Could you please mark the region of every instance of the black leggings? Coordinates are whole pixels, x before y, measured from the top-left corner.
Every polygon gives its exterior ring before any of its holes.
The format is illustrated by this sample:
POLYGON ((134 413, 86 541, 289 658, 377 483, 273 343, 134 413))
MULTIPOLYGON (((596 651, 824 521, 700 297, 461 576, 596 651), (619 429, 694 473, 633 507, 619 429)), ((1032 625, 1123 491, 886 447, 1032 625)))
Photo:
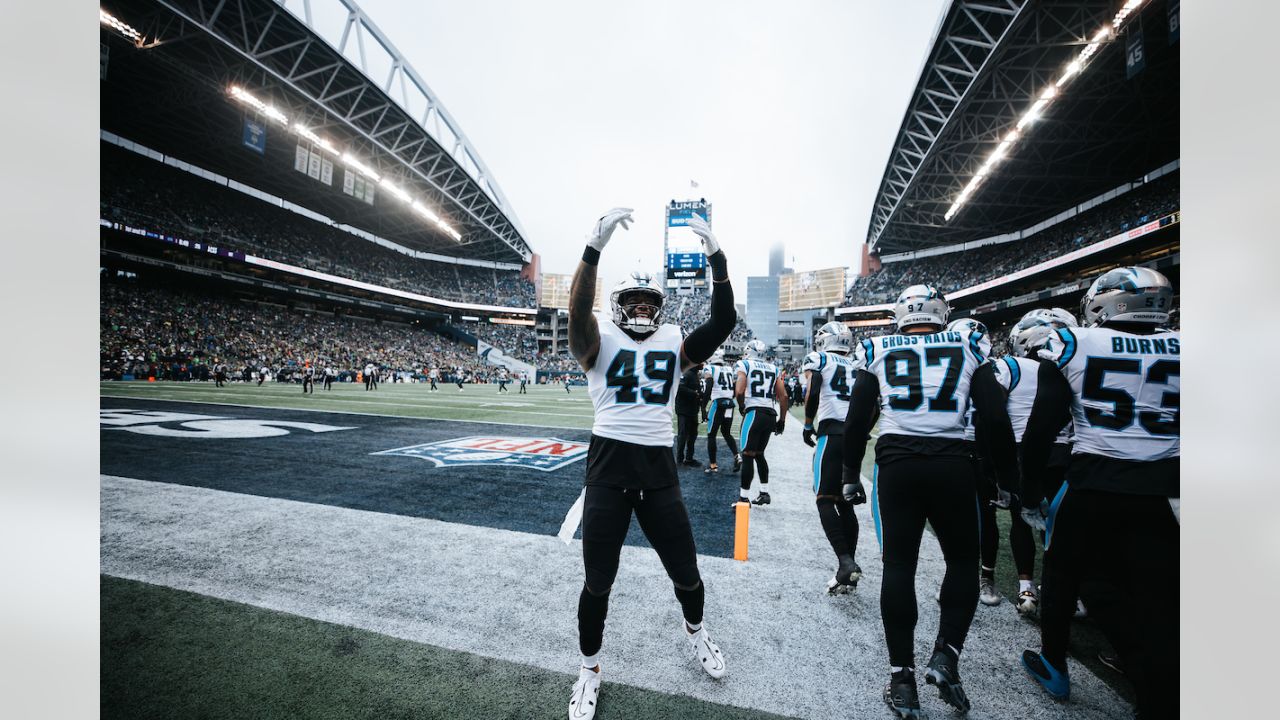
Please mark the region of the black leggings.
POLYGON ((1041 615, 1042 653, 1058 668, 1064 667, 1070 632, 1070 620, 1082 591, 1090 616, 1098 622, 1125 663, 1127 675, 1133 682, 1142 717, 1177 717, 1179 693, 1179 525, 1165 497, 1111 493, 1063 487, 1055 497, 1050 515, 1045 555, 1041 615))
POLYGON ((732 422, 732 405, 729 399, 720 399, 712 402, 709 410, 708 423, 707 448, 709 464, 717 464, 717 434, 722 435, 732 454, 736 456, 740 451, 737 443, 731 434, 732 422))
MULTIPOLYGON (((1012 553, 1017 574, 1031 578, 1034 574, 1036 549, 1031 527, 1021 518, 1021 506, 1014 501, 1008 510, 1011 515, 1011 523, 1008 535, 1008 540, 1012 553)), ((984 570, 996 568, 999 543, 999 530, 997 522, 997 508, 984 500, 982 506, 981 533, 981 562, 984 570)))
POLYGON ((880 605, 891 666, 914 667, 914 631, 918 616, 915 591, 915 577, 920 545, 926 522, 932 527, 947 563, 941 589, 941 618, 938 639, 958 650, 962 649, 978 603, 979 515, 973 463, 968 458, 912 456, 878 467, 873 492, 877 497, 884 569, 880 605))
POLYGON ((610 591, 618 570, 621 550, 634 512, 642 531, 657 554, 672 582, 685 619, 690 624, 700 624, 703 614, 704 590, 697 564, 696 549, 686 508, 678 484, 659 489, 629 490, 613 487, 590 485, 586 487, 582 525, 583 556, 586 575, 578 610, 580 649, 584 656, 596 655, 601 647, 610 591))
POLYGON ((838 559, 843 555, 853 556, 856 550, 859 534, 858 522, 852 505, 843 499, 842 491, 843 455, 843 439, 841 435, 823 435, 818 438, 813 460, 814 488, 818 513, 825 534, 838 559))
POLYGON ((677 414, 677 422, 678 428, 676 446, 676 455, 677 463, 693 459, 695 441, 697 432, 698 418, 696 414, 677 414))

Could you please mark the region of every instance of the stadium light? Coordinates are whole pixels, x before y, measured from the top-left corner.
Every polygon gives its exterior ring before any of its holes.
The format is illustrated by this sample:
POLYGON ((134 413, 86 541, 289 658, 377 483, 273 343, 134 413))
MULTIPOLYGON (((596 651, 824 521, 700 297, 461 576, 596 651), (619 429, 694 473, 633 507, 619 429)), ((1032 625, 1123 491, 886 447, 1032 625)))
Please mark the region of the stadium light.
POLYGON ((1006 157, 1025 129, 1041 117, 1048 105, 1063 93, 1063 88, 1084 69, 1090 59, 1108 42, 1118 35, 1125 22, 1146 0, 1128 0, 1107 24, 1099 29, 1075 58, 1066 65, 1056 81, 1043 89, 1031 105, 1018 119, 1015 126, 989 155, 954 200, 944 215, 944 222, 949 222, 967 201, 984 178, 988 176, 993 168, 1006 157))
POLYGON ((140 44, 142 40, 142 36, 137 30, 100 8, 100 23, 109 27, 136 44, 140 44))
POLYGON ((313 144, 338 157, 349 167, 376 182, 397 198, 404 202, 455 241, 460 241, 463 235, 432 210, 415 199, 406 191, 388 178, 382 176, 350 153, 341 151, 330 141, 320 136, 301 122, 290 123, 286 115, 278 109, 264 102, 239 85, 231 85, 228 89, 229 94, 234 98, 266 115, 313 144))

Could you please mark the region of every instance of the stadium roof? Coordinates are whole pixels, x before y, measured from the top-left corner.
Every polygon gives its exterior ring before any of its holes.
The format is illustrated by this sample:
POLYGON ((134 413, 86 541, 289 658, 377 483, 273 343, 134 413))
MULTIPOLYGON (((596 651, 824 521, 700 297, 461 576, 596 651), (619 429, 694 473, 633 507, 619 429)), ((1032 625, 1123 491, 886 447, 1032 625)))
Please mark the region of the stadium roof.
POLYGON ((1170 39, 1167 0, 1137 1, 1135 10, 1093 51, 1081 69, 1057 90, 1066 69, 1123 12, 1124 0, 1086 2, 1057 0, 956 0, 945 10, 897 136, 876 195, 866 241, 875 252, 899 252, 967 242, 1027 227, 1069 206, 1130 181, 1178 157, 1179 49, 1170 39), (1048 91, 1052 101, 1014 136, 1006 153, 948 220, 948 210, 1033 104, 1048 91), (1134 33, 1142 33, 1146 68, 1127 79, 1125 44, 1134 33))
POLYGON ((104 18, 102 29, 104 63, 100 110, 103 129, 413 249, 461 257, 508 262, 526 261, 533 255, 514 212, 493 177, 459 127, 410 64, 353 0, 332 0, 345 22, 329 31, 313 22, 312 2, 303 2, 299 15, 274 0, 108 0, 101 10, 137 31, 134 36, 104 18), (334 183, 328 186, 293 169, 296 145, 311 145, 317 137, 333 145, 334 183), (343 170, 353 166, 342 159, 347 154, 364 166, 375 190, 372 205, 343 192, 343 170), (266 127, 265 151, 260 153, 244 145, 245 120, 255 120, 266 127), (272 110, 256 109, 232 94, 233 87, 247 91, 272 110))

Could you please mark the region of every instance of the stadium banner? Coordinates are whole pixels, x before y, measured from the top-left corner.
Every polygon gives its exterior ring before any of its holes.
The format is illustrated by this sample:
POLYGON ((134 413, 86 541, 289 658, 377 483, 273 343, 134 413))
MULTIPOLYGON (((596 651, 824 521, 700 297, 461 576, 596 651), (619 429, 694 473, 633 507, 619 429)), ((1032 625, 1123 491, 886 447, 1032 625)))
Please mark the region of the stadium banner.
POLYGON ((354 183, 356 173, 349 169, 343 169, 343 182, 342 189, 345 194, 354 195, 354 183))
POLYGON ((1171 46, 1179 41, 1180 33, 1180 0, 1169 0, 1167 7, 1168 17, 1168 42, 1171 46))
POLYGON ((333 185, 333 171, 334 167, 332 162, 328 159, 322 158, 321 163, 321 167, 320 180, 325 184, 331 186, 333 185))
POLYGON ((780 275, 779 280, 779 311, 789 311, 839 306, 843 299, 847 282, 847 267, 835 267, 812 271, 780 275))
POLYGON ((295 162, 294 167, 295 171, 306 174, 310 153, 308 149, 301 144, 297 144, 295 152, 295 162))
POLYGON ((266 129, 265 126, 253 120, 245 118, 244 122, 243 135, 243 144, 247 147, 261 154, 265 154, 266 129))
POLYGON ((319 180, 321 176, 322 164, 322 159, 317 151, 311 151, 309 156, 308 163, 307 174, 311 179, 319 180))
POLYGON ((1145 67, 1145 57, 1143 41, 1143 32, 1140 18, 1137 18, 1137 22, 1131 24, 1127 31, 1126 48, 1126 78, 1131 79, 1140 73, 1145 67))
POLYGON ((680 227, 687 226, 689 220, 695 213, 709 221, 711 205, 704 200, 697 201, 670 201, 667 210, 667 227, 680 227))

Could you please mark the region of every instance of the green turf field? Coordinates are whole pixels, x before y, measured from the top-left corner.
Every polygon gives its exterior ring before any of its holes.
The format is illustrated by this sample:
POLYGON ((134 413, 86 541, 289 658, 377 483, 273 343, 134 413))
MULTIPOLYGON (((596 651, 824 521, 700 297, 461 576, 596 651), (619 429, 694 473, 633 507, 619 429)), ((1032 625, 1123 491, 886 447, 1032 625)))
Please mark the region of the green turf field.
MULTIPOLYGON (((105 718, 300 719, 499 718, 563 718, 572 676, 389 637, 366 631, 139 582, 101 576, 101 716, 105 718)), ((601 697, 601 710, 610 718, 660 718, 712 720, 764 720, 780 716, 612 683, 601 697)))
MULTIPOLYGON (((161 587, 102 576, 102 708, 104 717, 154 718, 167 717, 448 717, 452 708, 485 707, 484 717, 557 717, 563 714, 568 676, 161 587)), ((365 391, 362 385, 343 384, 305 396, 298 385, 188 383, 102 382, 103 405, 126 407, 129 398, 227 404, 576 429, 591 428, 591 405, 585 387, 531 386, 527 395, 497 392, 497 385, 441 386, 435 394, 424 384, 384 384, 375 391, 365 391)), ((605 700, 611 717, 767 718, 765 714, 640 689, 613 685, 605 700)), ((1096 660, 1097 651, 1109 648, 1096 626, 1089 621, 1075 623, 1072 655, 1127 698, 1132 698, 1128 683, 1096 660)), ((997 513, 1002 535, 996 582, 1007 598, 1016 597, 1016 577, 1007 541, 1008 513, 997 513)), ((800 419, 795 409, 781 442, 799 443, 800 419)), ((868 448, 862 471, 870 478, 875 452, 868 448)), ((735 417, 735 437, 742 418, 735 417)), ((706 454, 701 441, 696 454, 706 454)))

